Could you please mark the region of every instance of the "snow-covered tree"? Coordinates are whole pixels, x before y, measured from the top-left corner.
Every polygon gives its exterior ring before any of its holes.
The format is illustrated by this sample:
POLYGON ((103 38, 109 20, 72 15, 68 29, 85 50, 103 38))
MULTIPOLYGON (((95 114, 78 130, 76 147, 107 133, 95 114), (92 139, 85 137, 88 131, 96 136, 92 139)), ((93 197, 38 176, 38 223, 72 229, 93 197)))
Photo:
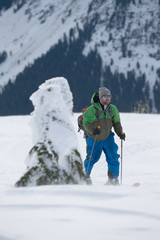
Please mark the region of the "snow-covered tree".
POLYGON ((38 87, 39 88, 30 98, 34 106, 34 110, 32 114, 32 118, 31 122, 33 134, 33 147, 30 151, 26 161, 28 167, 27 171, 16 184, 16 186, 33 186, 51 184, 73 184, 86 183, 86 177, 83 171, 81 156, 77 149, 77 139, 73 123, 73 111, 72 113, 73 105, 72 94, 66 79, 62 77, 50 79, 38 87))

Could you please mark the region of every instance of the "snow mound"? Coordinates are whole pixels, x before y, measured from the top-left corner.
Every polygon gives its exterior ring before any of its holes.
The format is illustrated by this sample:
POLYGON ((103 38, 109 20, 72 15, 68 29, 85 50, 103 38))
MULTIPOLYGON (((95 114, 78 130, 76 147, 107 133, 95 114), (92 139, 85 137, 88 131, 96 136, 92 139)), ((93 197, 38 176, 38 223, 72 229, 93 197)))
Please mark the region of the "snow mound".
POLYGON ((77 138, 73 124, 73 98, 67 80, 62 77, 56 77, 48 80, 39 87, 39 88, 30 98, 34 106, 31 123, 33 134, 33 148, 30 150, 29 155, 26 161, 28 168, 27 172, 16 184, 16 186, 31 186, 51 184, 71 184, 86 183, 86 178, 83 170, 82 163, 80 154, 77 149, 77 138))

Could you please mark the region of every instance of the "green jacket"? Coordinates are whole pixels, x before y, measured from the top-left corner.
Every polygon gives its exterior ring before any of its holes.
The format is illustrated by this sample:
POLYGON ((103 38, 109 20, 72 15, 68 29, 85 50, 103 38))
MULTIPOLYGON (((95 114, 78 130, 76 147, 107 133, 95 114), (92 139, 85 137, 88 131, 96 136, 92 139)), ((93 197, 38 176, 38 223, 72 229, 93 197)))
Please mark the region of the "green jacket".
POLYGON ((96 141, 101 141, 106 139, 110 134, 113 126, 114 130, 118 136, 122 131, 122 127, 120 121, 119 113, 115 105, 109 104, 106 110, 104 111, 99 101, 99 97, 98 92, 95 92, 92 97, 91 101, 92 105, 84 112, 83 117, 83 125, 85 129, 88 136, 93 139, 95 138, 95 135, 93 135, 93 131, 96 127, 100 126, 100 134, 97 135, 96 141))

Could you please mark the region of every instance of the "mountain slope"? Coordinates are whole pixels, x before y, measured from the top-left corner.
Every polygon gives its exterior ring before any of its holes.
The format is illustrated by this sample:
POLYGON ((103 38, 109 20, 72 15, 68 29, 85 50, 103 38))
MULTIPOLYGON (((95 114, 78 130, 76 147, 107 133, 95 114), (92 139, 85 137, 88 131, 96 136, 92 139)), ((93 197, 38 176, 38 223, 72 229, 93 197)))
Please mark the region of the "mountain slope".
POLYGON ((1 88, 0 103, 0 115, 17 114, 28 114, 32 109, 29 97, 38 87, 44 81, 49 78, 57 76, 63 76, 68 79, 74 98, 74 110, 79 111, 85 106, 90 104, 90 99, 92 94, 100 85, 104 85, 111 89, 113 97, 113 101, 121 111, 131 111, 136 103, 141 101, 147 104, 149 112, 160 112, 160 52, 159 48, 160 40, 160 1, 156 0, 150 2, 149 0, 141 1, 130 0, 118 1, 107 0, 87 1, 70 0, 66 1, 62 0, 51 1, 47 0, 25 1, 13 1, 13 5, 9 8, 1 10, 1 23, 3 27, 2 42, 0 49, 0 84, 1 88))

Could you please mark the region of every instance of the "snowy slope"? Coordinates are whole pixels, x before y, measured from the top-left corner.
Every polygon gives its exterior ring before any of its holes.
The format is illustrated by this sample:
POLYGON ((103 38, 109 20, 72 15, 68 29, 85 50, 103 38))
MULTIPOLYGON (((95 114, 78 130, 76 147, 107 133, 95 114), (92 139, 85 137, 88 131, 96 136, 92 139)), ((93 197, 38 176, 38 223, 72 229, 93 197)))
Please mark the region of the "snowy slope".
MULTIPOLYGON (((75 240, 90 239, 94 240, 101 239, 120 240, 151 239, 158 240, 160 233, 160 205, 159 201, 160 191, 159 185, 160 179, 160 149, 159 140, 160 130, 159 125, 160 119, 160 115, 130 114, 121 113, 121 118, 127 138, 123 145, 123 185, 118 187, 112 186, 103 186, 106 179, 106 163, 103 155, 93 170, 92 174, 93 186, 88 186, 76 185, 47 186, 27 188, 14 188, 14 184, 26 169, 24 162, 26 156, 32 145, 30 124, 30 116, 4 117, 0 117, 0 240, 45 240, 56 239, 61 240, 68 239, 75 240), (136 182, 142 183, 138 188, 131 186, 136 182)), ((82 134, 77 132, 79 142, 79 146, 83 159, 85 156, 85 142, 82 134)), ((74 114, 74 126, 77 131, 77 114, 74 114)), ((120 147, 120 141, 116 136, 116 142, 120 147)))
POLYGON ((2 74, 0 84, 2 87, 8 83, 9 79, 13 81, 18 73, 22 71, 26 65, 33 63, 35 59, 39 57, 48 51, 50 47, 56 44, 58 40, 63 38, 64 33, 68 34, 70 29, 75 27, 76 23, 77 23, 81 26, 82 17, 87 15, 88 4, 92 1, 90 0, 76 1, 68 0, 70 1, 60 0, 53 1, 49 0, 29 0, 22 8, 14 13, 15 6, 13 5, 9 10, 2 12, 2 16, 0 16, 1 21, 0 25, 4 26, 1 38, 0 52, 7 51, 8 57, 6 61, 0 66, 0 74, 2 74), (75 13, 70 15, 70 11, 75 13))

